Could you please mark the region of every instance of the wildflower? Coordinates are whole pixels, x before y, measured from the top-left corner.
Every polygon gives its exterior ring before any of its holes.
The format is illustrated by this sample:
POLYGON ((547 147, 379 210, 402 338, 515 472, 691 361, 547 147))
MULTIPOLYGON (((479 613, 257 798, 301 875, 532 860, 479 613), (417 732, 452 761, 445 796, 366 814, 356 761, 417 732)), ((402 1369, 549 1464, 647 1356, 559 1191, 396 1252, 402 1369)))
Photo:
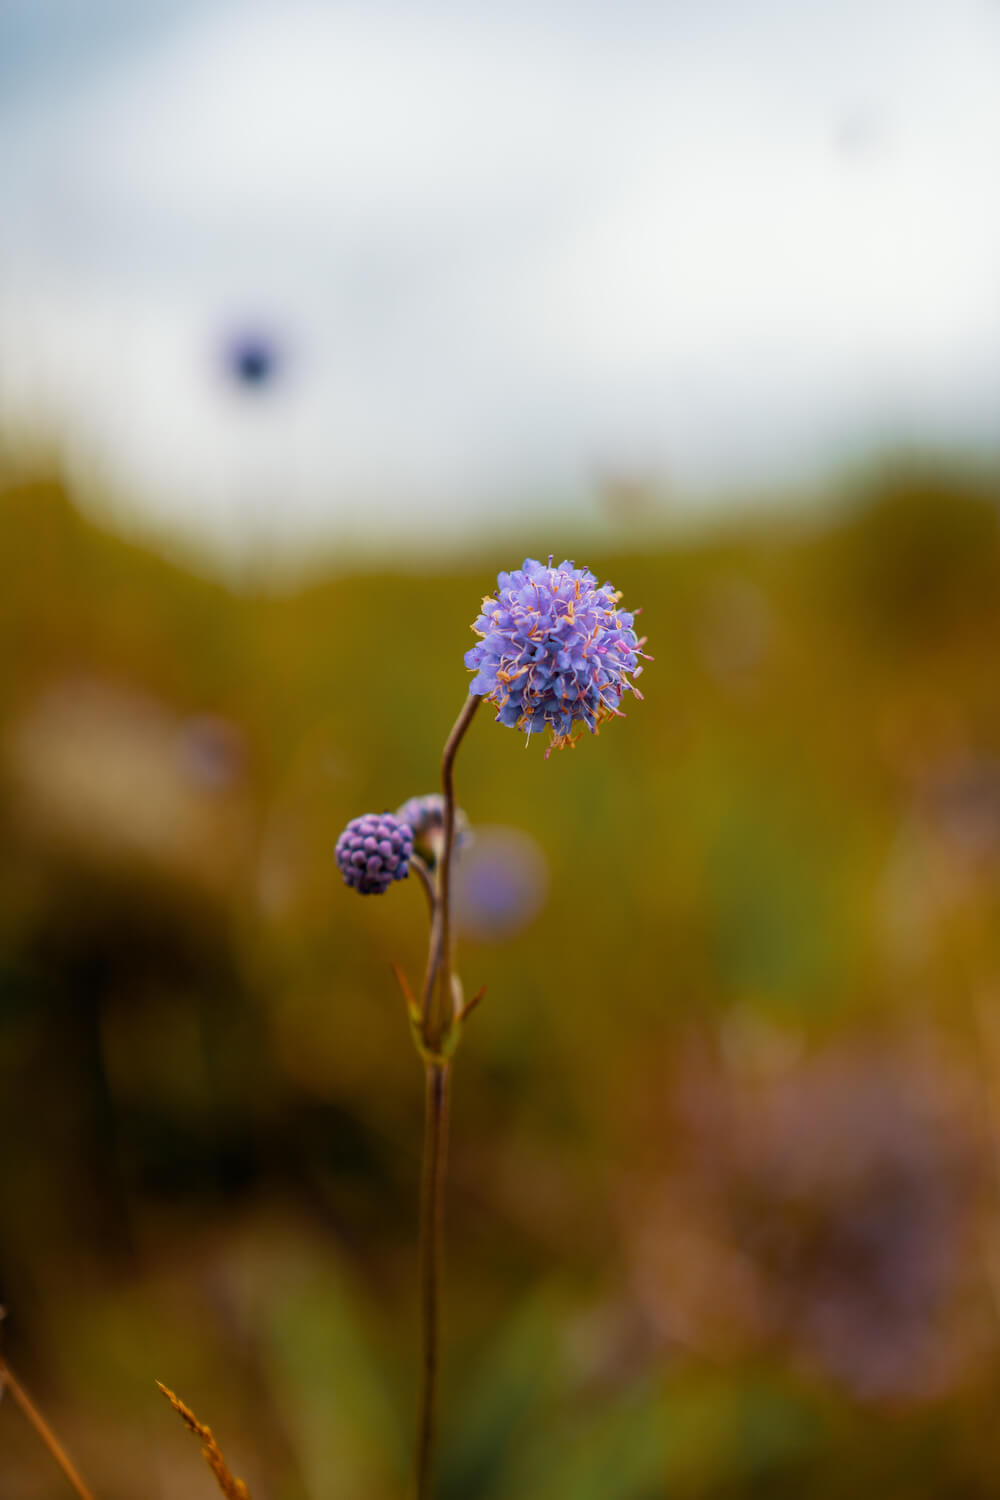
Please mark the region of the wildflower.
POLYGON ((483 639, 466 653, 465 665, 476 673, 469 690, 496 704, 498 722, 531 734, 551 730, 550 749, 571 745, 585 726, 592 734, 610 716, 622 716, 618 706, 625 690, 642 697, 630 679, 641 672, 642 643, 633 629, 634 616, 617 608, 621 595, 608 584, 597 587, 595 575, 566 561, 553 568, 551 557, 547 566, 528 558, 521 570, 499 574, 497 593, 483 600, 483 610, 471 628, 483 639))
POLYGON ((409 824, 387 812, 382 814, 365 814, 349 822, 337 841, 335 856, 345 882, 363 894, 383 894, 393 881, 407 878, 413 850, 413 832, 409 824))
MULTIPOLYGON (((397 809, 395 816, 409 825, 413 832, 415 843, 425 849, 435 858, 440 855, 444 828, 444 799, 441 794, 434 793, 410 798, 397 809)), ((456 850, 469 839, 469 821, 463 809, 455 808, 454 846, 456 850)))
POLYGON ((280 346, 267 335, 250 331, 237 336, 230 341, 224 352, 224 360, 226 371, 236 384, 246 389, 263 390, 272 382, 279 370, 282 362, 280 346))
POLYGON ((461 880, 457 883, 454 895, 455 926, 460 933, 481 940, 496 940, 511 936, 521 931, 533 921, 545 904, 550 880, 548 862, 542 847, 527 831, 507 826, 477 827, 475 843, 463 859, 461 880))

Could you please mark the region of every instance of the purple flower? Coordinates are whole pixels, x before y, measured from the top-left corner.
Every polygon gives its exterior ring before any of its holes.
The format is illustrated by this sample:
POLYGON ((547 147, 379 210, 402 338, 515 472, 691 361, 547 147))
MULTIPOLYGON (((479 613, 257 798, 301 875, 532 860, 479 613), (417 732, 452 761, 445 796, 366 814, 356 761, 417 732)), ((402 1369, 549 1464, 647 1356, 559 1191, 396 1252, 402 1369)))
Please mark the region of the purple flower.
POLYGON ((463 855, 460 880, 456 884, 454 899, 455 924, 459 932, 480 940, 495 940, 518 933, 535 918, 545 903, 549 884, 549 871, 545 854, 538 842, 526 831, 504 826, 477 827, 475 844, 463 855))
POLYGON ((264 333, 249 332, 241 334, 230 341, 224 352, 226 371, 236 383, 246 389, 261 391, 272 382, 279 370, 282 362, 281 351, 276 341, 264 333))
POLYGON ((476 673, 469 690, 493 702, 499 710, 496 721, 531 734, 551 730, 550 749, 571 745, 585 726, 593 734, 607 717, 620 716, 619 703, 625 690, 642 697, 630 679, 641 672, 642 643, 633 629, 634 615, 618 610, 619 595, 609 583, 597 588, 595 575, 566 561, 553 568, 551 558, 547 566, 528 558, 520 571, 499 574, 497 593, 483 600, 483 611, 471 628, 483 639, 466 653, 465 665, 476 673))
POLYGON ((335 857, 345 882, 363 894, 383 894, 393 881, 407 878, 413 850, 413 832, 409 825, 389 813, 363 815, 350 821, 336 842, 335 857))
MULTIPOLYGON (((415 843, 423 847, 435 858, 439 856, 443 840, 444 818, 444 798, 438 792, 410 798, 397 809, 395 816, 409 825, 413 832, 415 843)), ((454 846, 456 850, 469 839, 469 819, 461 808, 455 808, 454 846)))

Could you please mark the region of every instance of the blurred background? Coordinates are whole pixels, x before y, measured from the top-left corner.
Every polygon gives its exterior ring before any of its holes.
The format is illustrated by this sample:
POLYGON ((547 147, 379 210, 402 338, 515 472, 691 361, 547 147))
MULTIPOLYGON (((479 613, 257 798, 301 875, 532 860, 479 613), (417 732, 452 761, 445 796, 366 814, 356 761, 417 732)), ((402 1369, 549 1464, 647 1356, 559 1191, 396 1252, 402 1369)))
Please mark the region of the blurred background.
MULTIPOLYGON (((10 0, 0 11, 0 1291, 3 1349, 104 1500, 211 1495, 212 1478, 152 1384, 164 1379, 210 1424, 256 1500, 389 1499, 405 1493, 416 1392, 416 1199, 424 1095, 389 961, 420 972, 426 917, 412 882, 370 901, 342 887, 331 851, 348 818, 435 789, 440 748, 465 694, 469 625, 500 569, 555 552, 611 578, 641 617, 655 660, 625 721, 551 759, 479 715, 458 764, 460 798, 476 832, 459 866, 460 967, 468 987, 489 986, 458 1057, 453 1122, 441 1500, 994 1495, 1000 1479, 1000 1016, 1000 427, 1000 208, 992 185, 1000 139, 1000 7, 991 0, 559 4, 344 4, 10 0)), ((38 1500, 68 1492, 9 1397, 0 1401, 0 1495, 38 1500)))

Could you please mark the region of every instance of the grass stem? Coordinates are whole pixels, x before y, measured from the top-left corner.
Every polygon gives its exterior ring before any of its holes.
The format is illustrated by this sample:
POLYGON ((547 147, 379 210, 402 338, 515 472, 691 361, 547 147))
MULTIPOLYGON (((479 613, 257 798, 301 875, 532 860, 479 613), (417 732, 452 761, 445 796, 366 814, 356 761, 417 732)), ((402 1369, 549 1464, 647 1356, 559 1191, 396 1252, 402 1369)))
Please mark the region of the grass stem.
POLYGON ((93 1496, 50 1426, 18 1380, 5 1359, 0 1355, 0 1389, 6 1388, 17 1405, 35 1430, 80 1500, 94 1500, 93 1496))

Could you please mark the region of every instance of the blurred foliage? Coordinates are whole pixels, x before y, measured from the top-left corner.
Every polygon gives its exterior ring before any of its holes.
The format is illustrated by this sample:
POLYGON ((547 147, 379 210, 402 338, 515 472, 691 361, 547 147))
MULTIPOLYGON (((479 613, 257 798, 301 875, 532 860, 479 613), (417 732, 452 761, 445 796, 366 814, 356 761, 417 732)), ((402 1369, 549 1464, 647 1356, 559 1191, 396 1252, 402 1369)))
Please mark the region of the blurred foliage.
MULTIPOLYGON (((626 720, 551 760, 480 715, 458 766, 460 798, 472 821, 529 830, 549 860, 547 908, 519 935, 465 941, 459 959, 467 986, 489 985, 458 1061, 454 1118, 441 1500, 649 1500, 671 1497, 993 1494, 1000 1483, 1000 1446, 990 1414, 1000 1393, 1000 926, 1000 557, 993 481, 903 464, 870 476, 839 510, 804 521, 747 519, 671 546, 584 560, 641 606, 654 660, 626 720)), ((574 554, 574 537, 537 534, 439 571, 341 577, 286 593, 230 592, 86 524, 57 482, 9 482, 0 496, 0 1294, 9 1309, 3 1345, 105 1500, 210 1493, 210 1482, 152 1386, 165 1379, 208 1421, 257 1500, 399 1496, 407 1473, 416 1376, 415 1222, 423 1088, 388 959, 419 973, 424 938, 421 893, 407 885, 367 902, 340 886, 331 849, 347 818, 434 788, 441 745, 466 692, 468 625, 497 571, 531 555, 574 554)), ((0 1491, 31 1500, 63 1493, 29 1430, 0 1405, 0 1491)))

